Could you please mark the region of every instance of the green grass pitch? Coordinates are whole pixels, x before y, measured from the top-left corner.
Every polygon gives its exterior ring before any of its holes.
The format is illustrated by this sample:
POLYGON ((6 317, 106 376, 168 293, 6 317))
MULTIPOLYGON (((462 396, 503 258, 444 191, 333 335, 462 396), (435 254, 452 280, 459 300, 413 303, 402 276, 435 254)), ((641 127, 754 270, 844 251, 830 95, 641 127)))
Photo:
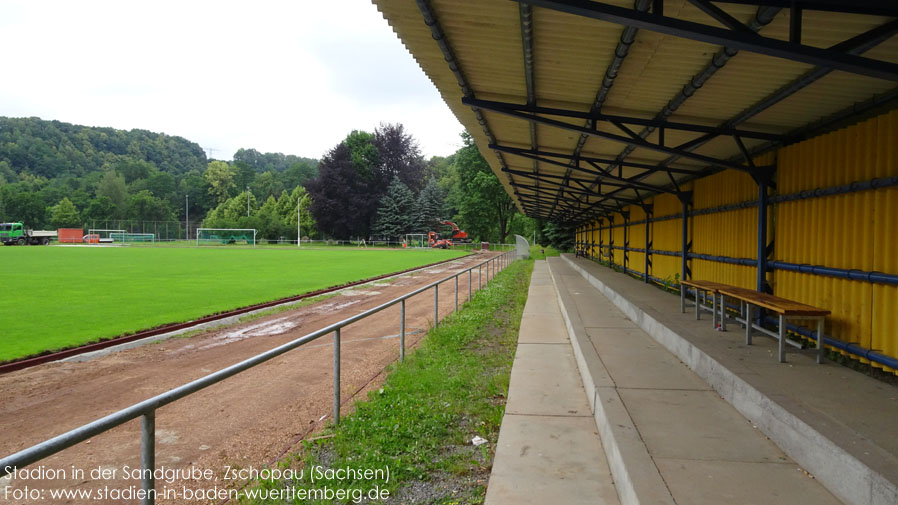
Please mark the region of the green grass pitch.
POLYGON ((0 247, 0 257, 5 267, 5 285, 0 298, 0 321, 4 322, 0 340, 0 362, 73 346, 174 322, 180 322, 238 307, 269 301, 464 255, 462 251, 420 250, 328 249, 324 250, 211 248, 50 247, 0 247))

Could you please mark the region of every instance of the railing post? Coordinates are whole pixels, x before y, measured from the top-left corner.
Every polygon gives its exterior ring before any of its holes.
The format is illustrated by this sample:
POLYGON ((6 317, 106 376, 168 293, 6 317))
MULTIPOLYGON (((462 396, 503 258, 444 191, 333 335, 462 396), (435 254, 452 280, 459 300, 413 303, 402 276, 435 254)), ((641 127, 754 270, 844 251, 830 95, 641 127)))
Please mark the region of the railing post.
POLYGON ((141 505, 154 505, 155 501, 154 487, 155 453, 155 409, 141 415, 141 458, 142 472, 141 487, 144 493, 144 496, 141 501, 141 505))
POLYGON ((458 299, 459 291, 458 278, 458 274, 456 274, 455 279, 455 312, 458 312, 458 299))
POLYGON ((406 306, 404 298, 400 303, 401 308, 400 313, 400 362, 404 361, 405 353, 405 316, 406 306))
POLYGON ((340 354, 341 329, 339 328, 334 331, 334 361, 333 365, 334 371, 334 388, 333 392, 334 398, 333 410, 334 424, 337 425, 340 419, 340 354))
POLYGON ((478 264, 478 290, 482 289, 482 264, 478 264))
POLYGON ((468 300, 470 303, 470 301, 472 297, 472 269, 468 268, 468 278, 469 276, 468 285, 468 300))
POLYGON ((435 329, 438 324, 438 293, 439 283, 434 285, 434 323, 433 325, 435 329))

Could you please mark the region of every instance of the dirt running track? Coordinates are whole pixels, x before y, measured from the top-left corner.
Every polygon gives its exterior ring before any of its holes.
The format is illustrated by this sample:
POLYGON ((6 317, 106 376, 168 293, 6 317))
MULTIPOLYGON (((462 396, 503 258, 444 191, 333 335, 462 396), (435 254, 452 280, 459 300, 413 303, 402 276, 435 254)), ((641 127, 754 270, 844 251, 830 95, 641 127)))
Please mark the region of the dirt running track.
MULTIPOLYGON (((0 455, 8 455, 113 412, 361 312, 495 255, 485 252, 414 273, 358 287, 312 305, 187 338, 177 338, 114 353, 85 362, 50 363, 0 376, 0 455)), ((332 336, 324 337, 156 411, 156 467, 211 469, 222 479, 225 466, 263 468, 297 445, 298 438, 319 426, 323 416, 330 416, 332 408, 333 363, 332 336)), ((12 499, 4 487, 51 489, 139 489, 140 482, 120 478, 123 467, 140 468, 140 425, 137 419, 33 465, 68 470, 64 479, 44 479, 35 481, 0 479, 0 503, 135 503, 139 500, 53 500, 48 493, 38 500, 12 499), (99 467, 116 471, 117 479, 92 479, 88 472, 99 467), (71 465, 85 470, 84 478, 72 479, 71 465)), ((399 305, 342 329, 342 392, 344 400, 360 390, 360 396, 383 381, 379 373, 398 357, 399 305)), ((407 348, 415 345, 433 323, 433 290, 429 290, 407 301, 407 348)), ((448 281, 440 286, 440 318, 454 310, 454 281, 448 281)), ((183 484, 191 488, 238 487, 242 482, 181 481, 166 486, 180 490, 183 484)), ((468 296, 468 276, 459 277, 460 305, 468 296)), ((164 499, 161 495, 157 503, 186 503, 181 499, 164 499)), ((477 269, 472 274, 473 291, 478 287, 477 269)))

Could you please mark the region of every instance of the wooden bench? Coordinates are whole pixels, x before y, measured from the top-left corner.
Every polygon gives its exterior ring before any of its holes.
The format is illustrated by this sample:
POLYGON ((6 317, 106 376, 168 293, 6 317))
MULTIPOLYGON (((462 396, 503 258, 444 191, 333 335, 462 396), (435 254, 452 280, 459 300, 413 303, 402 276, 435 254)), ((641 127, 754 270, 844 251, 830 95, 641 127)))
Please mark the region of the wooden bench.
POLYGON ((700 310, 708 310, 712 312, 712 323, 715 329, 726 332, 726 324, 728 317, 740 323, 745 327, 746 345, 752 345, 752 331, 757 330, 778 340, 779 362, 785 362, 785 347, 787 343, 800 349, 802 344, 787 338, 785 333, 786 321, 790 319, 817 320, 817 363, 822 363, 823 353, 823 333, 825 316, 831 315, 831 311, 757 291, 712 281, 700 280, 681 280, 681 312, 685 313, 686 301, 686 290, 683 286, 695 289, 695 300, 696 320, 700 319, 700 310), (752 311, 754 307, 766 309, 776 314, 779 319, 778 332, 773 332, 752 321, 752 311), (726 297, 740 300, 740 317, 729 317, 726 311, 726 297), (701 300, 707 293, 711 294, 711 305, 703 304, 701 300))
MULTIPOLYGON (((720 288, 725 288, 734 287, 729 285, 712 281, 700 280, 682 280, 681 285, 695 289, 695 316, 696 320, 700 320, 700 310, 709 310, 712 314, 712 324, 717 329, 718 307, 717 300, 720 288), (702 304, 700 297, 699 292, 711 294, 711 305, 702 304)), ((680 292, 681 298, 681 312, 685 314, 686 304, 686 289, 681 288, 680 292)), ((706 299, 706 294, 701 297, 706 299)), ((720 311, 723 311, 723 307, 720 307, 720 311)))
MULTIPOLYGON (((727 297, 739 300, 741 317, 734 317, 736 321, 744 324, 746 344, 751 345, 751 334, 754 329, 778 339, 778 354, 779 362, 785 362, 785 347, 787 343, 801 350, 801 344, 786 337, 786 321, 790 319, 817 320, 817 337, 816 360, 818 364, 823 362, 823 345, 824 323, 825 317, 831 314, 830 310, 822 309, 791 300, 749 289, 729 286, 718 289, 721 307, 725 307, 725 301, 727 297), (773 332, 752 321, 752 313, 753 307, 766 309, 778 315, 778 332, 773 332)), ((721 329, 725 331, 726 325, 726 311, 721 309, 721 329)))

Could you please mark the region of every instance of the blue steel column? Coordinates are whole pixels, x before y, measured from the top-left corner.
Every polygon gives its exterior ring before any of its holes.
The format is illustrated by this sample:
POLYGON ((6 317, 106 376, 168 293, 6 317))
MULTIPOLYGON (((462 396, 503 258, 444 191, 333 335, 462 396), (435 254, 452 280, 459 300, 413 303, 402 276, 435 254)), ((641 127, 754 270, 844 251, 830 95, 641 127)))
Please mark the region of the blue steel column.
POLYGON ((629 235, 628 231, 629 225, 629 212, 622 212, 623 220, 624 220, 623 225, 624 234, 623 241, 624 239, 623 248, 623 270, 625 274, 629 266, 629 260, 628 256, 629 252, 629 235))
POLYGON ((757 228, 758 232, 757 243, 757 291, 762 292, 766 292, 766 276, 768 268, 767 259, 767 246, 768 218, 767 214, 768 200, 768 178, 761 178, 758 183, 759 192, 758 205, 758 223, 757 228))
POLYGON ((644 282, 649 283, 649 268, 651 264, 650 255, 650 250, 652 246, 650 240, 650 228, 653 209, 651 205, 647 205, 644 207, 645 213, 645 229, 644 252, 645 250, 644 259, 644 282))
POLYGON ((691 279, 691 273, 688 267, 688 255, 690 247, 690 244, 688 240, 688 228, 689 208, 692 198, 692 192, 683 192, 678 194, 678 197, 682 203, 682 246, 681 269, 681 281, 691 279))
POLYGON ((608 217, 609 225, 608 227, 609 233, 608 262, 609 266, 613 268, 614 262, 614 258, 613 254, 614 250, 614 238, 613 234, 614 224, 614 219, 613 215, 608 217))

